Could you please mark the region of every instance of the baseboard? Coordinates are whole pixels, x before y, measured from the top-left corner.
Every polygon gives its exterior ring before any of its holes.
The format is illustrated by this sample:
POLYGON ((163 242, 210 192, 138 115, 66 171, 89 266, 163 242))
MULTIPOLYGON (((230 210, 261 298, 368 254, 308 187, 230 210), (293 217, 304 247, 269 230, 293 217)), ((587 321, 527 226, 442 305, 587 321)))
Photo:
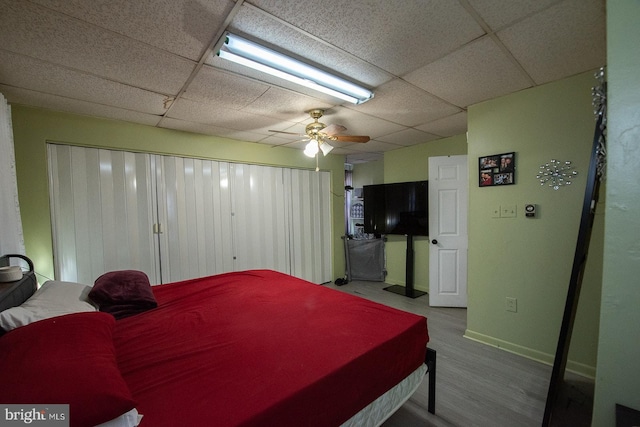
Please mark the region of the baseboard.
POLYGON ((595 381, 596 373, 596 367, 591 366, 574 361, 568 360, 567 363, 566 370, 575 374, 580 375, 595 381))
MULTIPOLYGON (((543 352, 496 338, 467 329, 463 336, 468 339, 484 344, 499 348, 505 351, 519 355, 523 357, 543 363, 550 366, 553 366, 555 355, 543 352)), ((595 379, 596 369, 595 367, 569 360, 567 360, 566 370, 575 374, 591 379, 595 379)))

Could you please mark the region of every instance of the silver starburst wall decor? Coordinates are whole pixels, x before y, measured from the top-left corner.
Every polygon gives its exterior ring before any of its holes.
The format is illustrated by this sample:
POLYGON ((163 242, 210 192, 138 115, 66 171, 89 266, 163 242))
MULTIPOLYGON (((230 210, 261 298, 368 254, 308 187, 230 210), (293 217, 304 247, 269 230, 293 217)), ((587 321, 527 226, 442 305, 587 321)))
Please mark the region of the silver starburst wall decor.
POLYGON ((546 185, 556 190, 564 186, 570 185, 573 179, 578 173, 570 161, 564 161, 564 162, 553 159, 551 161, 540 166, 540 171, 536 177, 542 186, 546 185))

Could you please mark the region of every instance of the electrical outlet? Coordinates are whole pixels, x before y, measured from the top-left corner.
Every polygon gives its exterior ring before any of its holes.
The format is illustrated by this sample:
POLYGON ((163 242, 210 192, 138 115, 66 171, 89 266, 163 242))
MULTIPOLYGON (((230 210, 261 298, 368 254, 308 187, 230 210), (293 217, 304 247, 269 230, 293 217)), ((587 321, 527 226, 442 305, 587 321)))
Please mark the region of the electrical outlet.
POLYGON ((492 218, 500 218, 501 216, 501 207, 499 204, 492 209, 492 218))
POLYGON ((512 297, 506 297, 506 310, 512 312, 517 312, 517 299, 512 297))

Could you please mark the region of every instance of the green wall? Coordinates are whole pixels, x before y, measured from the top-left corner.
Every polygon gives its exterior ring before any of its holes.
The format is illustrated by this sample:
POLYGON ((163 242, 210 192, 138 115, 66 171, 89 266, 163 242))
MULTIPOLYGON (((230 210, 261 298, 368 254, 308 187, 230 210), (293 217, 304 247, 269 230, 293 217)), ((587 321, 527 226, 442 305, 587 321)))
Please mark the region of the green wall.
POLYGON ((373 161, 354 165, 352 179, 354 188, 361 188, 366 185, 380 184, 384 182, 384 163, 383 159, 378 161, 373 161))
MULTIPOLYGON (((428 158, 435 156, 466 154, 467 150, 467 143, 465 135, 461 135, 437 140, 414 146, 386 152, 384 156, 384 182, 388 183, 423 180, 428 180, 428 158)), ((393 236, 389 235, 385 246, 387 259, 387 273, 386 283, 405 285, 406 249, 406 238, 402 236, 393 236)), ((416 289, 428 291, 429 238, 417 236, 414 239, 414 285, 416 289)))
MULTIPOLYGON (((387 152, 384 157, 384 183, 428 179, 428 156, 468 154, 469 168, 469 240, 467 337, 549 364, 553 363, 575 249, 595 122, 591 105, 591 88, 595 83, 592 71, 571 78, 520 92, 470 107, 468 136, 462 135, 387 152), (478 188, 478 157, 516 151, 517 168, 515 186, 478 188), (536 176, 540 165, 554 159, 572 161, 580 174, 572 186, 555 191, 539 185, 536 176), (493 210, 502 205, 516 205, 516 218, 493 218, 493 210), (525 218, 523 208, 526 203, 537 204, 538 218, 525 218), (517 298, 517 313, 506 311, 506 297, 517 298)), ((593 377, 595 373, 602 265, 604 195, 601 191, 575 326, 571 342, 568 369, 593 377)), ((389 236, 386 248, 388 276, 386 282, 404 285, 406 240, 400 236, 389 236)), ((428 290, 428 238, 415 238, 415 283, 417 289, 428 290)), ((364 171, 355 165, 354 175, 364 171)))
MULTIPOLYGON (((308 169, 315 169, 315 161, 304 156, 300 150, 285 148, 274 148, 270 146, 159 128, 125 122, 94 118, 12 105, 12 115, 19 197, 24 233, 26 253, 34 262, 36 271, 46 278, 53 278, 53 260, 46 152, 46 141, 95 147, 212 159, 236 162, 308 169)), ((345 267, 343 243, 340 237, 344 229, 344 156, 330 155, 320 158, 320 169, 331 171, 333 226, 333 278, 343 274, 345 267)))
POLYGON ((592 426, 615 426, 615 404, 618 403, 640 411, 640 181, 640 43, 640 27, 637 22, 640 15, 640 1, 607 1, 607 51, 608 96, 606 225, 600 329, 594 408, 592 426))
MULTIPOLYGON (((574 256, 595 124, 591 104, 591 88, 596 82, 591 71, 571 78, 527 90, 472 106, 468 113, 468 130, 470 187, 469 196, 468 311, 466 336, 547 363, 553 362, 574 256), (516 184, 502 187, 478 187, 478 157, 506 152, 516 152, 516 184), (541 185, 536 178, 540 166, 552 159, 571 162, 580 173, 572 185, 556 190, 541 185), (500 206, 516 206, 516 218, 493 218, 493 211, 500 206), (523 208, 528 203, 536 204, 538 213, 536 218, 525 218, 523 208), (517 312, 506 311, 506 297, 517 298, 517 312)), ((602 249, 602 203, 600 203, 577 315, 567 368, 592 377, 595 373, 602 249)))

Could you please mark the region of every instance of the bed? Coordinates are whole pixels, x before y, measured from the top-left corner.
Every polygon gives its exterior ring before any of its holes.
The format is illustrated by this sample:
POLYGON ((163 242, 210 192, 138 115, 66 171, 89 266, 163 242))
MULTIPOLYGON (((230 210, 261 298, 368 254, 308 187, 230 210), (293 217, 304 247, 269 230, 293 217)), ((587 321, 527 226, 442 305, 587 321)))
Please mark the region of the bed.
POLYGON ((350 426, 381 425, 415 390, 429 370, 429 412, 435 411, 435 352, 428 348, 427 319, 267 269, 229 273, 151 287, 143 273, 130 271, 110 272, 107 281, 98 279, 93 287, 67 282, 46 283, 25 303, 0 313, 0 326, 12 330, 0 338, 0 376, 3 380, 0 403, 70 404, 71 425, 144 426, 350 426), (31 304, 52 306, 52 312, 39 315, 18 325, 6 325, 11 311, 34 310, 28 305, 45 290, 56 287, 72 294, 63 298, 79 305, 66 312, 48 297, 31 304))

